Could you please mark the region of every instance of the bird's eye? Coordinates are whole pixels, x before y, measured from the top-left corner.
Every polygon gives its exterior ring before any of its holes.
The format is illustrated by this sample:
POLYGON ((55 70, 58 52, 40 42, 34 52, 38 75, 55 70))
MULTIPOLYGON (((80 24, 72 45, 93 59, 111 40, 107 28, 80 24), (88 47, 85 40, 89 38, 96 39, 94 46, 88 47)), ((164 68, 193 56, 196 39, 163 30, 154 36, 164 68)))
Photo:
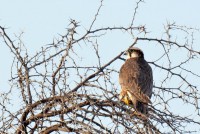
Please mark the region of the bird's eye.
POLYGON ((129 52, 131 52, 131 53, 135 51, 132 49, 130 49, 129 52))

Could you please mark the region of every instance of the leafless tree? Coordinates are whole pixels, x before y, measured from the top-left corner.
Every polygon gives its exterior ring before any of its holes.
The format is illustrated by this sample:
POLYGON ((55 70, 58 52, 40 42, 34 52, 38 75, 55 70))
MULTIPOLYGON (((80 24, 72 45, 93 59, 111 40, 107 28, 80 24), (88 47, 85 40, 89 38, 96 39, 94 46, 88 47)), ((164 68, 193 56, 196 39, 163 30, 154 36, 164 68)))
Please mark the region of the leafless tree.
POLYGON ((178 25, 175 23, 166 23, 162 37, 153 38, 147 30, 145 26, 133 26, 138 7, 142 0, 138 1, 134 12, 132 21, 128 27, 121 26, 94 28, 94 24, 96 23, 103 4, 102 0, 99 7, 89 28, 83 33, 78 33, 82 24, 75 20, 71 20, 66 33, 53 41, 51 44, 45 45, 34 55, 30 55, 20 36, 18 37, 18 41, 14 41, 9 35, 6 28, 0 26, 0 35, 5 44, 10 50, 14 56, 11 73, 10 84, 10 88, 5 92, 1 92, 0 103, 1 113, 0 122, 0 133, 15 133, 19 134, 30 133, 60 133, 64 132, 85 133, 136 133, 140 134, 145 133, 151 134, 164 133, 187 133, 200 132, 200 93, 198 90, 198 83, 200 79, 200 73, 191 67, 191 63, 194 66, 199 66, 199 59, 200 51, 196 47, 195 36, 200 30, 178 25), (116 32, 128 33, 133 41, 130 47, 134 45, 147 44, 151 47, 158 47, 160 56, 156 57, 152 61, 148 61, 152 68, 154 73, 154 81, 153 97, 151 99, 152 103, 149 107, 149 114, 147 119, 134 115, 134 109, 120 102, 118 98, 120 88, 117 80, 120 66, 114 67, 124 63, 123 52, 129 48, 125 47, 119 54, 115 55, 108 61, 102 58, 99 47, 106 44, 99 43, 98 41, 111 31, 116 32), (14 94, 20 95, 21 104, 16 104, 14 94), (96 58, 96 62, 92 63, 88 62, 91 57, 96 58), (177 38, 177 31, 181 33, 181 37, 177 38), (83 53, 88 53, 86 57, 82 57, 83 53), (163 75, 155 75, 156 71, 163 75), (84 52, 79 50, 84 48, 84 52), (186 109, 190 109, 187 113, 186 109))

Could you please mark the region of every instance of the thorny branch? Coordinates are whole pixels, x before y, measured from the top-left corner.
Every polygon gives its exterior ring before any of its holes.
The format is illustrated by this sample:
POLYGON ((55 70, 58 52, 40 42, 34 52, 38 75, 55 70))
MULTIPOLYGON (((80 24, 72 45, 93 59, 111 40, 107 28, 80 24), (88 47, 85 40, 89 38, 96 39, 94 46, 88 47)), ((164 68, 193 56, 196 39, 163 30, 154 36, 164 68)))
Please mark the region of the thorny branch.
MULTIPOLYGON (((150 133, 154 134, 161 133, 187 133, 198 132, 198 130, 194 130, 186 126, 191 124, 199 127, 200 111, 200 95, 198 85, 190 79, 199 81, 200 74, 188 66, 189 63, 194 63, 199 62, 200 51, 194 48, 194 31, 198 31, 198 29, 189 28, 168 23, 165 29, 166 38, 161 38, 141 37, 138 35, 129 47, 138 44, 147 42, 152 46, 156 45, 160 46, 162 54, 148 62, 153 68, 154 73, 161 72, 162 76, 158 75, 154 76, 154 85, 152 103, 149 107, 149 118, 146 120, 133 114, 134 109, 118 101, 119 87, 117 80, 120 65, 123 63, 124 59, 122 55, 127 48, 125 46, 122 51, 115 55, 110 59, 102 59, 99 47, 105 44, 99 44, 100 33, 118 30, 129 33, 133 30, 140 32, 145 26, 131 27, 111 27, 95 28, 94 23, 97 21, 99 13, 103 5, 103 0, 102 0, 94 19, 88 29, 84 33, 80 33, 77 37, 78 29, 81 25, 74 20, 70 20, 70 24, 67 33, 51 43, 45 46, 33 56, 29 56, 27 52, 21 51, 26 46, 19 44, 23 42, 19 37, 20 43, 17 45, 6 32, 6 29, 0 26, 0 30, 1 38, 11 51, 15 58, 12 65, 11 88, 9 92, 1 93, 0 103, 1 111, 1 119, 0 133, 46 133, 57 132, 94 133, 150 133), (85 47, 94 52, 89 54, 97 59, 96 63, 85 65, 78 46, 85 47), (173 38, 173 33, 176 29, 187 34, 184 44, 179 42, 173 38), (184 108, 189 108, 193 109, 193 113, 180 114, 175 106, 173 107, 171 102, 176 102, 184 108), (11 100, 13 99, 9 94, 17 91, 20 95, 23 105, 18 105, 11 100), (174 60, 177 58, 172 54, 180 49, 181 53, 176 52, 178 56, 183 56, 178 60, 174 60), (14 112, 10 108, 13 103, 19 107, 14 112)), ((140 2, 144 2, 140 0, 137 4, 133 18, 133 22, 140 2)), ((89 57, 85 57, 86 62, 87 61, 89 57)), ((141 32, 146 33, 145 29, 141 32)))

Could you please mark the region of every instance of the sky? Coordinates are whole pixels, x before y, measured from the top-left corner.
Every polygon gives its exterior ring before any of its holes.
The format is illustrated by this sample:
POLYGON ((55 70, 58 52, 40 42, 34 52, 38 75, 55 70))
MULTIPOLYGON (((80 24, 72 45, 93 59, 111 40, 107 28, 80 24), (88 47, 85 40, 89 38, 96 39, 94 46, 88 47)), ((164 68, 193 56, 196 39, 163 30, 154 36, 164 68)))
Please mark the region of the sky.
MULTIPOLYGON (((24 33, 22 39, 31 55, 33 54, 43 46, 50 43, 61 34, 66 33, 66 29, 68 26, 70 19, 74 19, 79 22, 83 30, 89 27, 100 4, 100 0, 61 0, 57 1, 49 0, 16 0, 18 1, 10 0, 0 0, 1 5, 0 12, 0 25, 7 28, 7 32, 12 39, 16 39, 15 35, 19 35, 22 31, 24 33)), ((175 22, 179 25, 184 25, 191 27, 200 28, 200 19, 199 10, 200 0, 175 0, 146 0, 145 2, 140 4, 138 10, 134 24, 136 26, 145 25, 150 32, 152 37, 162 37, 164 24, 168 22, 175 22)), ((102 8, 94 26, 95 28, 119 26, 126 26, 130 25, 136 4, 135 5, 135 0, 104 0, 102 8)), ((103 50, 102 59, 105 58, 105 62, 112 58, 113 54, 117 54, 127 48, 133 41, 129 35, 115 32, 111 32, 100 41, 104 45, 100 47, 103 50), (112 49, 112 55, 110 52, 112 49)), ((6 90, 9 86, 8 80, 10 77, 10 71, 13 55, 11 55, 9 50, 1 40, 0 43, 0 90, 6 90)), ((150 62, 156 55, 154 52, 155 47, 141 46, 150 62)), ((196 65, 194 64, 194 69, 197 69, 196 65)), ((197 42, 200 38, 196 38, 197 42)))

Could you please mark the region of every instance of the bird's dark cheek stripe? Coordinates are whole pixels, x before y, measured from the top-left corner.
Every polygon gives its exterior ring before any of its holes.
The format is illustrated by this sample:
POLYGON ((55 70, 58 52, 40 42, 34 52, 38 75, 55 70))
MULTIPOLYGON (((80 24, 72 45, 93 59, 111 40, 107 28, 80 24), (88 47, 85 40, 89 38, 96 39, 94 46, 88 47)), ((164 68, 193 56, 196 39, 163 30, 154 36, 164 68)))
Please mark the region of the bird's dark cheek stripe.
POLYGON ((130 52, 128 53, 131 58, 131 53, 130 52))

